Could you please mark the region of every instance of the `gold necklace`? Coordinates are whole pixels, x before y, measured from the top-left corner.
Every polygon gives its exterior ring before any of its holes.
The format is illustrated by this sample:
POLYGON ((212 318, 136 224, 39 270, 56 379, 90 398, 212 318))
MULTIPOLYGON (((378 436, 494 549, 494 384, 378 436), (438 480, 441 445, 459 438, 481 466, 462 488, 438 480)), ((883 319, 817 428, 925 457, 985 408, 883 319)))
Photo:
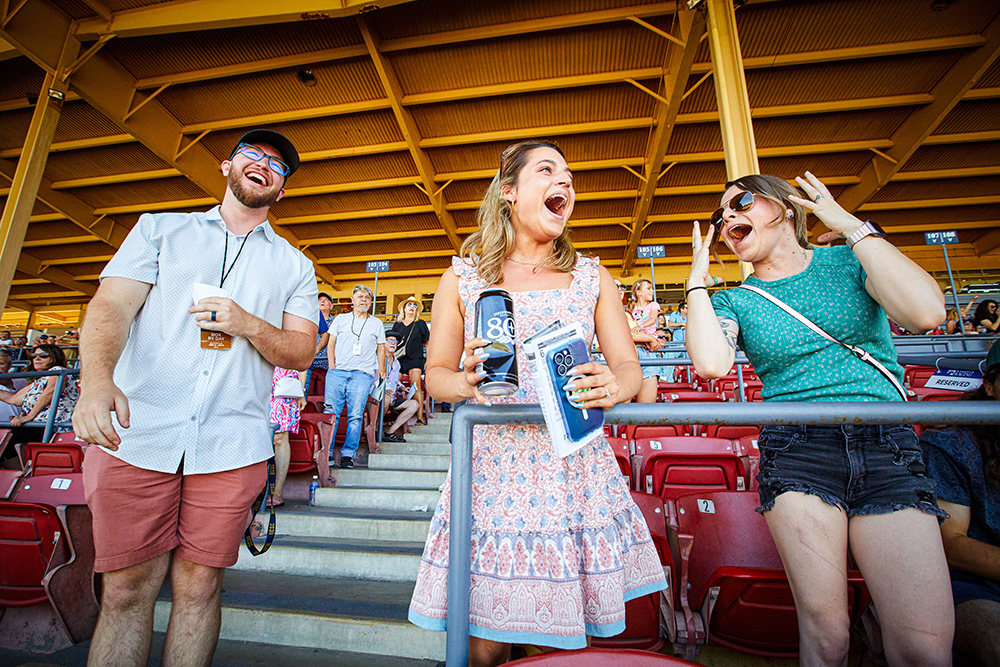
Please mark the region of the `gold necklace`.
POLYGON ((527 266, 537 267, 537 266, 545 261, 544 259, 536 263, 522 261, 514 258, 512 256, 508 256, 506 259, 515 263, 527 266))

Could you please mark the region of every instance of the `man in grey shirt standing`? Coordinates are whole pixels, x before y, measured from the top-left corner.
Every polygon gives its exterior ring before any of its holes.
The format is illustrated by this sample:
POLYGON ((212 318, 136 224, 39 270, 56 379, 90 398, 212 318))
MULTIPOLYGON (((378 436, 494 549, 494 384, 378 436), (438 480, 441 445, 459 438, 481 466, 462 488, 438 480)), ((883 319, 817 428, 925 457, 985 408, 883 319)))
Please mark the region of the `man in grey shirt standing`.
POLYGON ((364 410, 376 376, 380 378, 385 378, 385 332, 382 322, 368 314, 373 304, 372 290, 363 285, 355 285, 352 295, 353 312, 338 315, 330 326, 329 365, 325 388, 325 412, 334 414, 333 434, 337 432, 340 415, 346 404, 348 420, 346 437, 341 453, 340 468, 353 468, 354 458, 359 445, 364 410))
POLYGON ((90 665, 145 665, 148 657, 156 597, 169 567, 173 600, 163 651, 164 665, 209 665, 218 639, 221 619, 220 591, 224 568, 235 564, 251 502, 266 481, 266 461, 272 454, 268 417, 269 389, 274 366, 303 370, 312 362, 318 317, 316 276, 311 262, 274 232, 266 218, 269 208, 283 195, 286 179, 298 168, 298 154, 288 138, 268 130, 254 130, 244 135, 220 169, 228 184, 222 204, 204 213, 143 214, 104 271, 81 335, 82 389, 72 419, 76 436, 90 443, 84 465, 84 488, 94 519, 95 569, 104 573, 102 607, 90 650, 90 665))

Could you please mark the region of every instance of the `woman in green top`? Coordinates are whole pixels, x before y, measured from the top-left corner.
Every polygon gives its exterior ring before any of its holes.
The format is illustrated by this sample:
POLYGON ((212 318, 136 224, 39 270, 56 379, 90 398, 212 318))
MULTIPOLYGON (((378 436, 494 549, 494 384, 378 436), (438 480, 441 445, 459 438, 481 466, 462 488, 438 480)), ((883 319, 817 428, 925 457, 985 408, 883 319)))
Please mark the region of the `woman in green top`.
MULTIPOLYGON (((750 175, 729 183, 704 241, 696 221, 693 232, 694 258, 688 282, 687 348, 699 376, 719 378, 731 369, 738 344, 746 353, 764 384, 762 395, 768 401, 886 401, 902 399, 889 376, 901 381, 886 315, 910 331, 927 331, 944 321, 943 295, 934 279, 885 240, 882 230, 851 215, 838 204, 819 180, 809 173, 797 180, 801 193, 779 177, 750 175), (835 342, 828 341, 760 294, 744 289, 725 290, 709 297, 709 251, 716 233, 739 259, 753 264, 753 274, 743 282, 782 300, 840 341, 864 348, 883 366, 884 374, 835 342), (811 211, 831 230, 818 239, 820 243, 846 237, 849 247, 814 247, 807 241, 806 216, 811 211)), ((911 427, 859 426, 767 426, 760 436, 761 468, 758 478, 761 507, 784 563, 798 612, 801 662, 806 665, 845 665, 850 642, 846 576, 848 543, 878 608, 887 658, 894 665, 950 665, 954 622, 948 573, 937 522, 942 514, 911 427)))

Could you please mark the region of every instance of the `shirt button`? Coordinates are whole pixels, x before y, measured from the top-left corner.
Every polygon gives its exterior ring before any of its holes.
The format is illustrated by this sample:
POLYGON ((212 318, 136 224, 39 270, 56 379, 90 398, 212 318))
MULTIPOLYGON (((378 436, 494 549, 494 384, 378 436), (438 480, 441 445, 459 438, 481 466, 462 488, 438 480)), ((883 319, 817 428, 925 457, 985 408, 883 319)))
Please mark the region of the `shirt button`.
POLYGON ((210 373, 206 370, 201 373, 205 376, 206 376, 210 373))
POLYGON ((196 421, 197 417, 193 415, 193 416, 190 417, 190 421, 196 421))

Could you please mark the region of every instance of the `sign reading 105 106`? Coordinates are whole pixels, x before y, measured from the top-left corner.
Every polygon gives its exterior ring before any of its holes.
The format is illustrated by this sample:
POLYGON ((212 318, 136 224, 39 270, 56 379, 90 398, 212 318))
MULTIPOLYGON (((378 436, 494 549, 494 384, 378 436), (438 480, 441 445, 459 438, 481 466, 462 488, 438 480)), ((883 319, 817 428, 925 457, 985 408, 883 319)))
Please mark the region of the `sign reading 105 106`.
POLYGON ((366 272, 371 273, 375 273, 388 271, 389 267, 389 260, 380 260, 378 261, 368 261, 366 264, 366 272))
POLYGON ((665 257, 665 245, 645 245, 643 246, 638 246, 637 251, 637 259, 641 259, 660 258, 665 257))

